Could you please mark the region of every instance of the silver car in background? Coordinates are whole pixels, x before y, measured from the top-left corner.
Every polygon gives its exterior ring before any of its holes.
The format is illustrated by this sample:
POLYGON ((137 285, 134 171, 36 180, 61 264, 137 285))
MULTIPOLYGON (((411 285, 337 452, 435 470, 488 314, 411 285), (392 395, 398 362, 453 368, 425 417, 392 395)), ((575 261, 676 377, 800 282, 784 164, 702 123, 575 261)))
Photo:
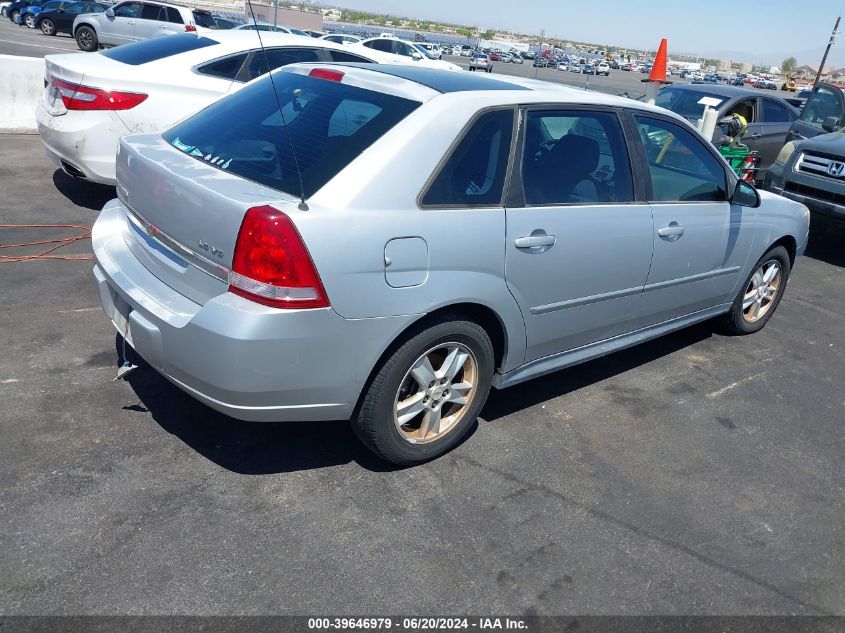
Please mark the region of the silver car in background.
POLYGON ((488 72, 492 72, 493 65, 489 55, 477 52, 472 54, 469 64, 468 70, 473 71, 480 70, 488 72))
POLYGON ((685 120, 667 111, 627 99, 510 77, 505 80, 416 67, 325 64, 289 65, 219 101, 164 133, 124 137, 117 156, 118 198, 106 204, 93 229, 94 270, 104 310, 122 336, 154 368, 193 397, 237 419, 263 421, 350 419, 357 436, 375 453, 396 464, 416 464, 449 451, 470 431, 492 387, 504 388, 717 316, 736 334, 762 329, 780 302, 792 268, 807 243, 809 215, 805 206, 740 183, 725 161, 685 120))

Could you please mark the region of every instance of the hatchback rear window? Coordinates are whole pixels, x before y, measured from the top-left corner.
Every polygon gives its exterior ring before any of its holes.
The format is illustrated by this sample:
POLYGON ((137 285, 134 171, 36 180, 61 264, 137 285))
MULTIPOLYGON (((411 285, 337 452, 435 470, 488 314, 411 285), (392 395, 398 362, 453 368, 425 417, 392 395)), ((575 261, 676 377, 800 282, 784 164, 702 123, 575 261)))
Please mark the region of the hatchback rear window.
POLYGON ((103 52, 101 54, 116 61, 131 65, 139 65, 194 50, 218 44, 214 40, 189 33, 175 34, 124 45, 113 48, 103 52))
POLYGON ((278 107, 270 77, 257 81, 231 96, 219 101, 163 134, 164 139, 179 150, 215 167, 293 195, 311 196, 378 139, 418 107, 419 102, 332 81, 286 72, 273 74, 275 90, 282 107, 278 107), (301 172, 302 188, 297 173, 297 164, 301 172))
POLYGON ((202 27, 212 29, 217 29, 218 26, 211 13, 199 10, 194 10, 193 13, 195 24, 202 27))

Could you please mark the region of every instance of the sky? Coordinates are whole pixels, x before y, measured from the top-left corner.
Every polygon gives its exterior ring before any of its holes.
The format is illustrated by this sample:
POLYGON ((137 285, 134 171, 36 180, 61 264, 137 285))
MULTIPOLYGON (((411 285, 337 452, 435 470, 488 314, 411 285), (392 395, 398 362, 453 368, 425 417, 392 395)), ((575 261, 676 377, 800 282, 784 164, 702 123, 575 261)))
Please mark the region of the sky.
MULTIPOLYGON (((838 15, 845 13, 845 0, 812 0, 802 3, 791 0, 768 0, 742 3, 731 0, 545 0, 327 0, 324 4, 402 16, 537 34, 544 28, 549 37, 655 50, 663 36, 668 39, 669 53, 696 53, 709 57, 778 65, 786 57, 795 56, 800 64, 818 65, 838 15)), ((840 26, 840 34, 829 55, 827 66, 845 67, 845 21, 840 26)))

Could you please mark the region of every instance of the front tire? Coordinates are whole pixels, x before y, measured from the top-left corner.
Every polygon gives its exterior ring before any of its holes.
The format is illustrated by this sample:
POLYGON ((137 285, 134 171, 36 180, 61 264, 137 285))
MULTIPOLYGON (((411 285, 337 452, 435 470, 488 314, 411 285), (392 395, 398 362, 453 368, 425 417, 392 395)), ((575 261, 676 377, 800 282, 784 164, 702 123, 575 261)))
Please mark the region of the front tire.
POLYGON ((54 22, 50 18, 46 18, 41 21, 40 26, 41 31, 46 35, 51 36, 56 36, 56 31, 54 22))
POLYGON ((753 333, 762 329, 775 312, 784 293, 790 273, 791 265, 789 254, 784 247, 778 246, 769 250, 755 265, 750 275, 742 286, 725 318, 725 326, 731 333, 741 335, 753 333))
POLYGON ((98 43, 97 36, 93 28, 86 26, 80 26, 75 33, 75 38, 80 49, 86 52, 93 52, 98 50, 98 43))
POLYGON ((33 15, 28 13, 24 20, 24 22, 25 26, 31 29, 34 29, 35 25, 35 19, 33 15))
POLYGON ((351 422, 354 431, 364 444, 379 457, 396 465, 407 466, 429 461, 453 449, 469 432, 486 400, 490 389, 494 366, 494 354, 492 344, 485 330, 475 322, 463 320, 442 320, 412 336, 390 355, 379 368, 366 390, 351 422))

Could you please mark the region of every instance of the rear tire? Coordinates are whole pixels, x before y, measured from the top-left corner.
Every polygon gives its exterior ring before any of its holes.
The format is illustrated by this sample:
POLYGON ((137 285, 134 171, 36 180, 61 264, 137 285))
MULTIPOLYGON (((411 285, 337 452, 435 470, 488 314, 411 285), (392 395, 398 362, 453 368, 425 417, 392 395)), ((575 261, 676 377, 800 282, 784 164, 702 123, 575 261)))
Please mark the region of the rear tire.
POLYGON ((724 325, 729 332, 739 335, 751 334, 762 329, 774 313, 784 293, 790 273, 791 267, 789 254, 783 246, 778 246, 769 250, 755 265, 751 273, 741 287, 729 311, 724 318, 724 325))
POLYGON ((97 51, 99 47, 96 32, 89 26, 80 26, 75 33, 75 38, 80 49, 86 52, 92 52, 97 51))
POLYGON ((10 17, 12 22, 16 24, 20 24, 20 11, 15 10, 17 11, 13 11, 10 17))
POLYGON ((56 31, 54 22, 48 18, 44 18, 40 24, 40 28, 43 34, 50 36, 56 36, 56 31))
POLYGON ((352 428, 360 440, 379 457, 396 465, 407 466, 426 462, 451 450, 465 437, 475 422, 489 394, 495 361, 492 343, 486 331, 476 322, 444 319, 413 335, 386 358, 369 384, 351 421, 352 428))

